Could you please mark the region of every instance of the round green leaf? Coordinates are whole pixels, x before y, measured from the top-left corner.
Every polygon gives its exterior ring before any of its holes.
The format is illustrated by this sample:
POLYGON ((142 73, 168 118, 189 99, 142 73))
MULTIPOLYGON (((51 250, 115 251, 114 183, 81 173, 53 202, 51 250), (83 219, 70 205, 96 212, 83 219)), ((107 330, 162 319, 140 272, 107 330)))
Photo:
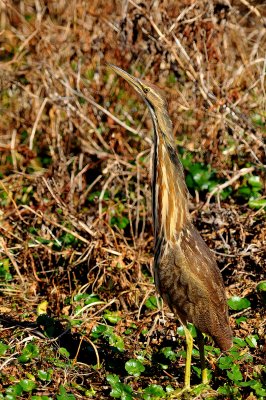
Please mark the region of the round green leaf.
POLYGON ((242 298, 238 296, 233 296, 228 300, 228 304, 231 309, 237 311, 243 310, 249 307, 250 307, 250 301, 246 298, 242 298))
POLYGON ((22 387, 23 391, 27 392, 31 392, 35 387, 36 389, 36 383, 33 381, 28 379, 24 379, 19 382, 19 385, 22 387))
POLYGON ((108 336, 109 344, 114 347, 116 347, 120 352, 124 351, 124 347, 125 347, 124 343, 123 338, 111 332, 107 332, 105 335, 107 338, 108 336))
POLYGON ((233 366, 233 361, 231 357, 225 356, 220 358, 218 364, 220 369, 222 369, 222 370, 231 368, 232 364, 233 366))
POLYGON ((256 290, 259 292, 266 292, 266 281, 262 281, 256 286, 256 290))
POLYGON ((9 386, 6 390, 6 395, 10 395, 19 396, 22 394, 23 390, 22 386, 20 384, 16 384, 13 386, 9 386))
POLYGON ((139 360, 131 359, 125 363, 125 368, 128 373, 133 376, 137 377, 141 375, 141 373, 145 371, 145 368, 142 363, 139 360))
POLYGON ((131 387, 129 385, 125 384, 124 384, 119 381, 120 382, 116 382, 111 385, 112 389, 110 395, 111 397, 118 398, 124 400, 132 400, 133 398, 131 394, 133 391, 131 387))
POLYGON ((24 363, 28 362, 29 361, 34 358, 38 357, 39 353, 39 347, 32 342, 30 343, 28 343, 22 351, 21 357, 20 355, 18 358, 19 362, 24 363))
POLYGON ((91 336, 95 339, 99 338, 100 337, 105 333, 107 329, 106 325, 100 324, 95 326, 92 329, 91 336))
POLYGON ((177 357, 177 356, 176 352, 173 351, 171 347, 165 347, 160 350, 160 351, 166 358, 172 361, 175 361, 177 357))
POLYGON ((51 378, 52 373, 52 369, 50 369, 46 371, 40 370, 38 370, 38 378, 44 381, 49 381, 51 378))
POLYGON ((120 380, 118 376, 119 375, 112 374, 110 374, 106 376, 106 379, 108 383, 112 386, 119 382, 120 382, 120 380))
POLYGON ((160 385, 152 384, 150 385, 144 390, 143 397, 144 400, 150 400, 161 399, 165 397, 165 393, 163 389, 160 385))

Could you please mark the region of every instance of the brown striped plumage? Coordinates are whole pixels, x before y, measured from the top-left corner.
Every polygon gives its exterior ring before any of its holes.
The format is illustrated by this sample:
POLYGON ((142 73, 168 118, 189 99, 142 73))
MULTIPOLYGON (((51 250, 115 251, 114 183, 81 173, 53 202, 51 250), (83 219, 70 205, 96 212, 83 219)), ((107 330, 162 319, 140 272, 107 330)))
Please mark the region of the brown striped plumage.
MULTIPOLYGON (((232 334, 229 322, 225 291, 222 277, 213 255, 192 223, 188 207, 188 192, 185 181, 182 165, 176 152, 172 130, 172 125, 167 110, 166 102, 160 90, 153 85, 133 77, 116 66, 110 65, 111 68, 133 86, 136 91, 142 96, 150 111, 154 129, 154 140, 152 164, 152 203, 155 241, 154 274, 156 286, 162 297, 180 320, 185 327, 189 321, 193 323, 199 330, 211 336, 219 347, 224 351, 229 349, 232 345, 232 334)), ((190 373, 185 384, 189 387, 190 373)), ((206 376, 203 381, 206 383, 206 376)))

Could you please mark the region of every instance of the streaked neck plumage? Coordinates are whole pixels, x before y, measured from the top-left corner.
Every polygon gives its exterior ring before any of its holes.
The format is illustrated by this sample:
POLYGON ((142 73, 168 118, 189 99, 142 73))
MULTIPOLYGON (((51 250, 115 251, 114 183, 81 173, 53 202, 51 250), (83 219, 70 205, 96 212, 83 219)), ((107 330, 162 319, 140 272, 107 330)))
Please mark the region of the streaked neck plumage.
POLYGON ((146 102, 152 115, 154 134, 154 139, 152 165, 152 202, 155 242, 159 239, 164 239, 170 244, 174 244, 178 238, 178 236, 190 218, 188 207, 188 192, 185 181, 183 169, 174 146, 174 141, 171 122, 164 104, 159 110, 155 111, 150 103, 146 102))

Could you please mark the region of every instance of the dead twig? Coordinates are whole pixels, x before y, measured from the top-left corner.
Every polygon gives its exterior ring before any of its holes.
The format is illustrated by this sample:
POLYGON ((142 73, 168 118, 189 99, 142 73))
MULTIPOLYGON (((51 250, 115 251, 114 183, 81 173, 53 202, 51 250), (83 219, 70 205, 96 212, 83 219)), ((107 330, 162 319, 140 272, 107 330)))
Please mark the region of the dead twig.
POLYGON ((211 198, 217 193, 219 194, 219 192, 220 192, 227 187, 230 186, 242 176, 243 176, 254 171, 254 167, 250 167, 248 168, 244 168, 239 171, 230 179, 222 184, 218 185, 207 195, 207 199, 205 204, 204 204, 203 208, 207 208, 209 206, 211 198))

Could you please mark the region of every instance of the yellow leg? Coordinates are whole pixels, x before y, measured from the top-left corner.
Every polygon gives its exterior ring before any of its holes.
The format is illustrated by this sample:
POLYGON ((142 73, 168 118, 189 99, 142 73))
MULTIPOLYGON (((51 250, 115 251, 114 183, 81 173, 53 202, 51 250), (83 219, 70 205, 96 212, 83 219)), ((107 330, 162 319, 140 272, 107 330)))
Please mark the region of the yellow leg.
POLYGON ((202 379, 202 383, 204 384, 208 384, 208 380, 207 371, 205 360, 204 341, 204 339, 203 334, 199 331, 197 331, 197 335, 199 348, 200 358, 201 365, 202 379))
MULTIPOLYGON (((184 330, 186 338, 187 348, 186 356, 185 375, 185 380, 183 389, 178 389, 168 394, 167 399, 171 399, 175 400, 181 397, 186 393, 191 391, 190 383, 191 371, 191 363, 193 344, 193 338, 188 328, 184 326, 184 330)), ((197 330, 197 338, 199 346, 200 360, 201 364, 202 376, 202 384, 208 384, 207 370, 205 362, 204 345, 204 338, 201 332, 197 330)))
POLYGON ((173 400, 177 399, 182 396, 186 392, 190 391, 191 390, 190 386, 191 368, 192 349, 193 347, 193 338, 190 332, 185 325, 184 327, 183 325, 185 334, 187 347, 186 355, 185 374, 184 386, 183 389, 177 389, 172 392, 171 391, 167 397, 167 399, 173 399, 173 400))
POLYGON ((184 389, 188 390, 190 387, 191 367, 191 363, 193 344, 193 338, 190 332, 186 326, 184 326, 184 330, 186 338, 187 349, 186 356, 185 375, 184 389))

